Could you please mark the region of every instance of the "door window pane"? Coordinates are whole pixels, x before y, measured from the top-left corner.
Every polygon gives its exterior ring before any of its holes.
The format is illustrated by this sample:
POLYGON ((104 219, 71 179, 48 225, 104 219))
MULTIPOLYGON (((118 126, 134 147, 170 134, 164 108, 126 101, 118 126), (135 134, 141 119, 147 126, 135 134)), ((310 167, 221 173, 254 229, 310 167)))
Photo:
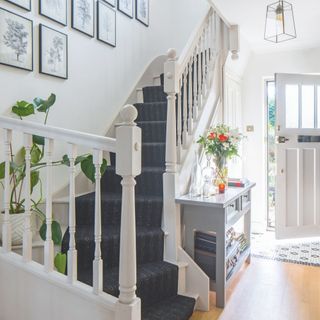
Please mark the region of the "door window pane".
POLYGON ((302 112, 301 116, 302 120, 302 128, 314 128, 315 121, 314 120, 314 115, 315 111, 314 104, 315 103, 314 98, 315 98, 314 91, 314 86, 310 85, 303 85, 301 95, 302 93, 301 101, 302 99, 302 112))
POLYGON ((299 86, 297 85, 286 85, 286 128, 298 128, 299 126, 299 86))

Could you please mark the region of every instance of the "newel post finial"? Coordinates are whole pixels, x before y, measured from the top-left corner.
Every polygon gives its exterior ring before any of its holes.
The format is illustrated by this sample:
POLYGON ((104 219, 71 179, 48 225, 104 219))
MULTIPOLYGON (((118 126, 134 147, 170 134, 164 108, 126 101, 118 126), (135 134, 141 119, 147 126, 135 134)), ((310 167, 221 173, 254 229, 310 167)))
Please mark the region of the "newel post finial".
POLYGON ((168 60, 173 61, 177 60, 177 53, 176 49, 172 48, 170 48, 167 52, 167 54, 168 60))
POLYGON ((129 125, 136 126, 135 120, 137 119, 138 115, 137 109, 132 105, 127 105, 123 107, 123 108, 120 112, 120 116, 124 124, 129 125))

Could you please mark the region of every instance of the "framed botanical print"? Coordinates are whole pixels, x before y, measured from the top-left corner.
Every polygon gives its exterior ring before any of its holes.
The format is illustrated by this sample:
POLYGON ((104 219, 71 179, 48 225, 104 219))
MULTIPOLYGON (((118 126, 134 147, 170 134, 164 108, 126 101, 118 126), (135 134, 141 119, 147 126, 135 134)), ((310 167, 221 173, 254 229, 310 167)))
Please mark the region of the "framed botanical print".
POLYGON ((101 1, 97 1, 97 39, 108 44, 114 47, 116 46, 116 11, 105 3, 101 1))
POLYGON ((104 0, 105 2, 114 7, 116 6, 116 4, 117 0, 104 0))
POLYGON ((68 79, 68 38, 66 34, 62 33, 44 25, 40 24, 40 48, 39 52, 40 60, 40 73, 49 75, 64 79, 68 79))
POLYGON ((136 0, 136 19, 146 26, 149 26, 149 0, 136 0))
POLYGON ((66 0, 39 0, 39 13, 44 16, 65 26, 67 25, 67 5, 68 1, 66 0))
POLYGON ((0 8, 0 63, 6 65, 31 71, 33 70, 33 22, 30 20, 2 8, 0 8))
POLYGON ((16 5, 17 6, 18 6, 29 11, 31 11, 31 0, 6 0, 6 1, 16 5))
POLYGON ((133 1, 135 0, 118 0, 118 10, 126 15, 131 18, 133 18, 133 1))
POLYGON ((94 36, 94 0, 72 0, 72 28, 73 28, 83 33, 92 37, 94 36))

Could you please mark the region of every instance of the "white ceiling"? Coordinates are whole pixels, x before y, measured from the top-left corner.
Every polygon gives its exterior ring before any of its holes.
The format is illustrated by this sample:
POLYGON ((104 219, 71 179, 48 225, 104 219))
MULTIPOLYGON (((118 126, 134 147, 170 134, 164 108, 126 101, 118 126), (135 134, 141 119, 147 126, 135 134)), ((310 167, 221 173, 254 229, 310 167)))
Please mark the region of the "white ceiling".
POLYGON ((213 0, 217 7, 225 17, 231 24, 238 24, 242 34, 248 41, 254 51, 259 52, 263 52, 303 49, 320 47, 320 0, 288 0, 293 6, 297 32, 297 39, 278 44, 274 44, 264 40, 264 32, 266 12, 266 8, 268 4, 276 2, 276 0, 213 0))

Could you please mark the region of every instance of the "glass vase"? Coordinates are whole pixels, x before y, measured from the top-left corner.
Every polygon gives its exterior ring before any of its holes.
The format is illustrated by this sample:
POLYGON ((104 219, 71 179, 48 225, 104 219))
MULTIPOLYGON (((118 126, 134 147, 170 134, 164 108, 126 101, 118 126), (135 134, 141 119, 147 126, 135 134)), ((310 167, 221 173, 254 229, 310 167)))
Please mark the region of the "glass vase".
POLYGON ((194 161, 191 173, 191 181, 190 186, 189 193, 192 197, 196 197, 201 195, 202 193, 202 176, 201 167, 199 159, 199 156, 197 151, 195 151, 195 161, 194 161))
POLYGON ((214 184, 218 187, 223 184, 227 189, 228 185, 228 172, 227 159, 224 157, 214 157, 215 169, 215 180, 214 184))
POLYGON ((206 158, 207 162, 206 167, 202 170, 203 184, 203 195, 204 197, 208 197, 215 193, 215 189, 214 184, 215 174, 214 170, 211 165, 211 156, 210 154, 206 154, 206 158))

